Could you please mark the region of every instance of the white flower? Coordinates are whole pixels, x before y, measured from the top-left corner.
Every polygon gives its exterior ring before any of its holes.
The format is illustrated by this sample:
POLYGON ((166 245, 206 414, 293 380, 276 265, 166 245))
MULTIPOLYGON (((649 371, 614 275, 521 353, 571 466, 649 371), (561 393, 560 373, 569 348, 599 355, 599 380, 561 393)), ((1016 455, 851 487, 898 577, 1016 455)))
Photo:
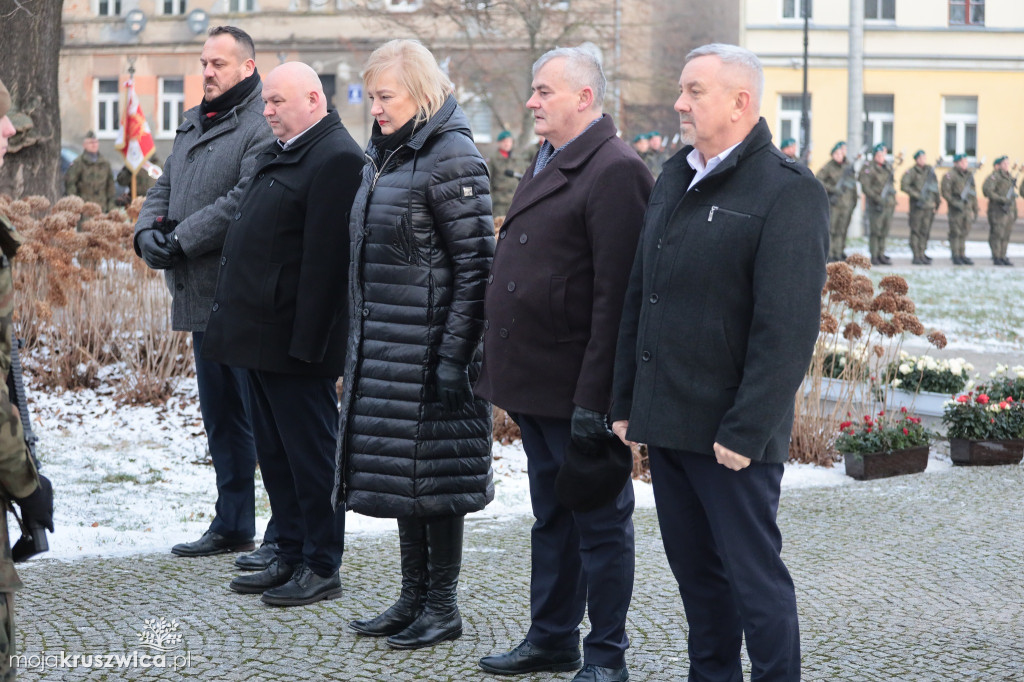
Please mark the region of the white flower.
POLYGON ((904 363, 899 365, 899 372, 904 375, 910 374, 912 370, 910 365, 904 363))
POLYGON ((964 369, 963 360, 959 358, 950 360, 948 369, 951 373, 955 375, 959 375, 963 373, 964 369))
POLYGON ((894 379, 891 383, 892 386, 897 388, 901 386, 903 382, 902 381, 901 379, 894 379))

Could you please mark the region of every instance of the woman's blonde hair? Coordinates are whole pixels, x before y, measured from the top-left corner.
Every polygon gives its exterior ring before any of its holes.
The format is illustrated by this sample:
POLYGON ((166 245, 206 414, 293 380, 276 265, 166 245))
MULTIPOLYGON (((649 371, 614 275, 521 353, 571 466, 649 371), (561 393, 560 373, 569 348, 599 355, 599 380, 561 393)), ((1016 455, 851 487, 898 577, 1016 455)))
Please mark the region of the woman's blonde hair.
POLYGON ((387 42, 372 52, 363 70, 363 78, 366 89, 370 90, 383 72, 394 67, 399 81, 419 107, 417 121, 427 120, 439 110, 448 96, 454 92, 454 87, 450 79, 441 69, 432 53, 417 40, 403 39, 396 39, 387 42))

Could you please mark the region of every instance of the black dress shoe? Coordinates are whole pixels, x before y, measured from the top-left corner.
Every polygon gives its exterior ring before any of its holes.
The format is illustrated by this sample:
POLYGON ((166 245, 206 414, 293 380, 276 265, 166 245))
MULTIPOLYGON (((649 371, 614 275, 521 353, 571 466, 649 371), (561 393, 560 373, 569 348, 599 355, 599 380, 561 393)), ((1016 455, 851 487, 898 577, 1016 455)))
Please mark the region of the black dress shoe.
POLYGON ((327 600, 339 597, 342 593, 340 577, 337 571, 326 577, 319 576, 303 563, 297 568, 289 581, 279 587, 275 587, 264 592, 261 599, 266 604, 278 606, 294 606, 311 604, 321 600, 327 600))
POLYGON ((922 258, 925 262, 925 263, 929 265, 932 264, 933 260, 932 258, 925 254, 924 255, 923 253, 922 258))
POLYGON ((192 557, 207 556, 240 551, 250 551, 254 549, 255 545, 252 538, 245 540, 230 540, 215 532, 208 530, 198 541, 178 544, 172 547, 171 552, 177 556, 192 557))
POLYGON ((1003 258, 1002 259, 1002 263, 1004 266, 1008 266, 1012 267, 1013 263, 1012 262, 1008 260, 1009 259, 1005 257, 1003 258))
POLYGON ((927 262, 923 260, 924 259, 918 257, 914 257, 911 262, 912 265, 927 265, 927 262))
POLYGON ((963 265, 974 265, 974 261, 966 256, 962 256, 961 259, 963 265))
POLYGON ((874 256, 872 256, 870 260, 872 266, 873 265, 881 265, 882 263, 879 259, 874 256))
POLYGON ((573 682, 628 682, 629 678, 628 670, 626 666, 616 668, 602 667, 591 664, 587 664, 573 679, 573 682))
POLYGON ((244 570, 261 571, 269 567, 276 557, 278 547, 277 543, 271 542, 264 542, 256 551, 237 557, 234 563, 237 568, 244 570))
POLYGON ((883 254, 878 257, 878 260, 882 263, 880 264, 888 265, 892 264, 892 262, 891 258, 884 254, 883 254))
POLYGON ((583 664, 577 647, 557 650, 548 650, 542 649, 525 640, 514 649, 503 654, 488 656, 481 659, 478 663, 482 669, 493 674, 517 674, 541 671, 566 672, 578 669, 583 664))
POLYGON ((281 586, 289 582, 296 570, 296 566, 283 563, 280 559, 275 557, 267 568, 257 573, 239 576, 231 580, 228 587, 236 592, 246 594, 259 594, 273 588, 281 586))
POLYGON ((952 256, 951 260, 953 265, 963 265, 965 264, 962 259, 958 256, 952 256))

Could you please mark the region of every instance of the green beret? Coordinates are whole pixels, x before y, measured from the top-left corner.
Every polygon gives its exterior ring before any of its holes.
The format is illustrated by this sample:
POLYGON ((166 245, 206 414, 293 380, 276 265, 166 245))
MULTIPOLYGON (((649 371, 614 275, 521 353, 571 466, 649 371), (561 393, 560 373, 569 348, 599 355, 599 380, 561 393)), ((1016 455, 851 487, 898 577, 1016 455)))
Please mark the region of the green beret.
POLYGON ((877 153, 880 151, 887 151, 887 148, 884 142, 881 142, 876 144, 873 148, 873 153, 877 153))
POLYGON ((503 130, 498 134, 497 138, 497 142, 500 142, 507 138, 512 138, 512 133, 507 130, 503 130))
POLYGON ((954 154, 953 159, 954 163, 967 158, 967 154, 954 154))
POLYGON ((1008 156, 1004 155, 995 159, 994 164, 996 166, 997 166, 1008 159, 1008 156))
POLYGON ((637 134, 633 139, 634 144, 642 140, 647 139, 647 137, 643 134, 637 134))
POLYGON ((659 131, 655 130, 648 133, 648 138, 651 138, 655 136, 662 137, 662 135, 659 131))
POLYGON ((830 154, 834 154, 835 152, 841 148, 846 146, 846 142, 844 141, 839 141, 835 143, 830 152, 830 154))
POLYGON ((0 118, 6 116, 11 107, 11 99, 8 91, 1 80, 0 83, 0 118))
POLYGON ((918 158, 926 153, 923 149, 919 149, 914 153, 913 158, 916 161, 918 158))
POLYGON ((793 138, 786 138, 782 140, 780 145, 780 149, 796 145, 796 140, 793 138))

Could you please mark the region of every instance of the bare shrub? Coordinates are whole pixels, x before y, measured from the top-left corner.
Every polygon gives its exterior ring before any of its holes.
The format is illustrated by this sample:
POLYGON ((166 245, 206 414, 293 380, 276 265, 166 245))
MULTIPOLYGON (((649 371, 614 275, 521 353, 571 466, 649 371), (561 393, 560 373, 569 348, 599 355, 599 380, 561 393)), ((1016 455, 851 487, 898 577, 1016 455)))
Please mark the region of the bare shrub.
POLYGON ((493 421, 492 432, 493 440, 503 445, 508 445, 521 440, 521 432, 519 427, 504 410, 494 405, 493 410, 493 421))

